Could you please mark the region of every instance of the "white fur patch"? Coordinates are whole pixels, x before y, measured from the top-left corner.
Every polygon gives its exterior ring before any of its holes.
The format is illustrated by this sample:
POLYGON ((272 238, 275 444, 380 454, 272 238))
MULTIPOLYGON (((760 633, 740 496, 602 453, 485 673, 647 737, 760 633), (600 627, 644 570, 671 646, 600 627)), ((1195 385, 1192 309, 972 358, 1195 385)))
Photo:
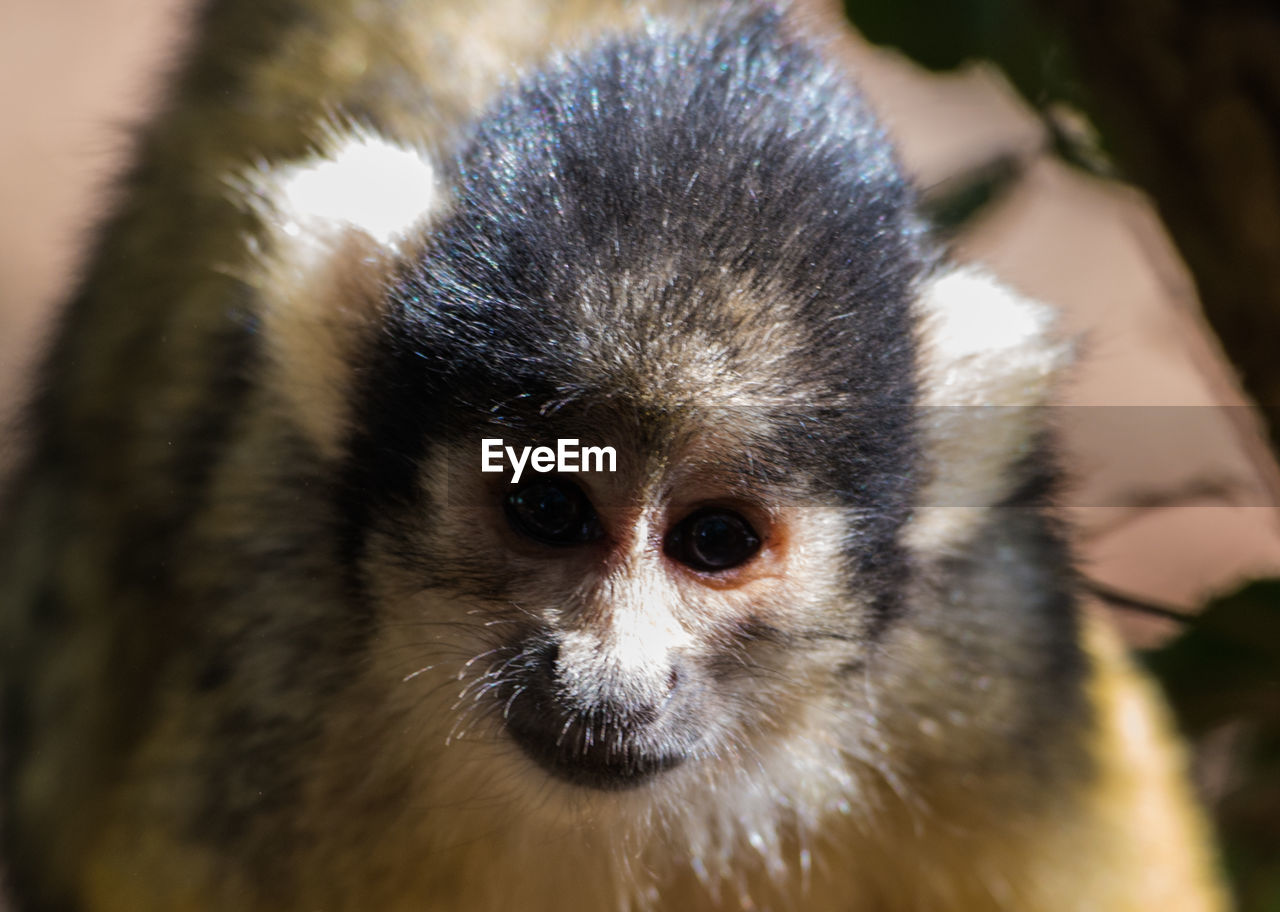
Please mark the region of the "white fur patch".
POLYGON ((1053 377, 1069 360, 1070 346, 1054 336, 1055 314, 1049 307, 1014 293, 981 268, 966 266, 943 273, 925 288, 918 302, 922 319, 925 403, 934 406, 1031 406, 1046 402, 1053 377))
POLYGON ((331 149, 310 160, 251 176, 250 181, 283 239, 296 241, 295 252, 303 254, 301 265, 308 265, 314 254, 325 252, 336 238, 353 229, 364 233, 380 246, 396 253, 399 243, 447 206, 448 196, 440 184, 437 169, 426 154, 359 131, 336 140, 331 149))
POLYGON ((403 245, 447 209, 449 199, 427 154, 360 131, 330 134, 326 151, 308 160, 253 171, 232 183, 264 221, 268 244, 247 239, 259 256, 252 280, 260 291, 262 326, 271 365, 269 378, 289 416, 324 454, 337 458, 350 419, 348 398, 352 354, 378 321, 385 298, 384 284, 403 245))
POLYGON ((1053 309, 1015 293, 978 267, 966 266, 946 271, 925 287, 919 299, 923 425, 932 474, 924 493, 921 509, 911 525, 909 540, 917 547, 936 553, 963 539, 989 508, 1011 494, 1015 482, 1009 469, 1029 451, 1045 419, 1039 407, 1049 404, 1057 375, 1070 362, 1071 344, 1057 335, 1053 309))

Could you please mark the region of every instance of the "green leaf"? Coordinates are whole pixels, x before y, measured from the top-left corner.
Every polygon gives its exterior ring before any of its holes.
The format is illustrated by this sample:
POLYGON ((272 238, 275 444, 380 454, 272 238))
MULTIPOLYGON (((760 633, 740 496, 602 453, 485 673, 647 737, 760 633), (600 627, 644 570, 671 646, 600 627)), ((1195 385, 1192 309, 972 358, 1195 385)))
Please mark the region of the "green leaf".
POLYGON ((1145 655, 1148 666, 1159 677, 1186 732, 1195 736, 1226 732, 1226 750, 1219 744, 1217 763, 1227 765, 1226 783, 1214 809, 1225 859, 1241 912, 1280 912, 1280 579, 1255 582, 1237 592, 1211 603, 1176 641, 1145 655))
POLYGON ((1161 682, 1188 734, 1199 735, 1234 719, 1247 718, 1280 727, 1280 579, 1254 582, 1232 595, 1213 601, 1189 626, 1181 636, 1164 647, 1144 655, 1148 666, 1161 682))

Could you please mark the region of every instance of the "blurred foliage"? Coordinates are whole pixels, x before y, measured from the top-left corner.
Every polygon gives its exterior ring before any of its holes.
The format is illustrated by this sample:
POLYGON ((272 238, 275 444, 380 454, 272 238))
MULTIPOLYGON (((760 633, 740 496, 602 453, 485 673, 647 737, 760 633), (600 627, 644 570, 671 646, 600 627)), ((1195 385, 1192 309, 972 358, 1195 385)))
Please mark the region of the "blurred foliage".
POLYGON ((1145 655, 1148 666, 1162 683, 1186 734, 1206 745, 1201 763, 1218 767, 1210 777, 1217 780, 1216 815, 1229 870, 1239 896, 1241 909, 1247 912, 1280 912, 1280 579, 1252 583, 1236 593, 1211 603, 1176 640, 1145 655))
MULTIPOLYGON (((1197 281, 1207 316, 1250 392, 1268 417, 1273 445, 1280 451, 1280 360, 1274 357, 1274 340, 1280 337, 1280 58, 1280 5, 1273 0, 1236 0, 1221 4, 1182 0, 845 0, 846 11, 862 33, 875 43, 895 47, 930 69, 948 69, 979 58, 994 62, 1041 115, 1058 156, 1094 174, 1123 175, 1150 193, 1197 281)), ((955 199, 979 202, 964 213, 947 203, 944 229, 955 230, 957 213, 971 219, 984 209, 983 200, 971 193, 955 199)), ((986 194, 986 204, 1000 195, 986 194)))
POLYGON ((1021 94, 1037 109, 1046 114, 1045 122, 1059 156, 1092 172, 1111 167, 1109 160, 1092 146, 1101 139, 1097 135, 1080 136, 1052 114, 1054 110, 1088 110, 1091 106, 1088 89, 1080 77, 1067 36, 1029 0, 912 0, 908 4, 886 0, 845 0, 845 10, 862 34, 874 43, 893 47, 932 70, 953 69, 976 59, 986 59, 998 65, 1021 94))
POLYGON ((937 185, 924 189, 921 198, 922 206, 933 227, 945 236, 954 236, 973 223, 975 219, 1013 187, 1021 176, 1023 163, 1015 156, 1002 156, 970 170, 953 176, 937 185))
MULTIPOLYGON (((981 57, 999 65, 1018 90, 1045 116, 1045 124, 1057 155, 1091 173, 1112 174, 1110 159, 1098 149, 1099 135, 1075 128, 1081 118, 1058 115, 1088 106, 1088 93, 1077 77, 1066 39, 1029 3, 1016 0, 970 0, 956 3, 945 0, 915 0, 908 4, 874 0, 845 0, 845 10, 861 31, 873 43, 894 47, 932 70, 951 69, 981 57)), ((953 176, 940 187, 926 188, 923 202, 932 222, 946 235, 958 234, 1007 192, 1020 177, 1020 160, 1001 158, 984 164, 970 172, 953 176)))
MULTIPOLYGON (((1249 193, 1219 179, 1220 175, 1249 184, 1247 163, 1260 164, 1256 185, 1268 187, 1267 136, 1280 137, 1280 47, 1270 40, 1280 33, 1280 7, 1244 0, 1223 7, 1183 2, 1074 5, 1058 0, 847 0, 844 7, 859 30, 874 43, 894 47, 928 68, 943 71, 980 58, 994 62, 1043 117, 1058 156, 1095 174, 1113 174, 1112 162, 1152 193, 1196 275, 1208 314, 1250 389, 1272 419, 1273 441, 1280 442, 1280 366, 1273 349, 1280 332, 1280 312, 1272 304, 1280 290, 1267 280, 1280 237, 1257 235, 1258 225, 1276 222, 1265 192, 1249 193), (1233 133, 1219 129, 1223 104, 1255 132, 1233 133), (1088 128, 1082 133, 1070 125, 1075 111, 1086 112, 1088 128), (1094 122, 1104 130, 1091 136, 1094 122)), ((1280 580, 1258 582, 1210 604, 1175 642, 1143 656, 1166 690, 1184 731, 1198 746, 1200 776, 1213 809, 1241 912, 1280 912, 1280 580)), ((941 230, 960 233, 1017 182, 1019 162, 997 160, 926 190, 923 201, 941 230)))
POLYGON ((845 0, 845 10, 863 35, 876 44, 894 46, 931 70, 953 69, 972 59, 989 59, 1000 66, 1023 95, 1039 106, 1050 101, 1077 103, 1083 100, 1065 42, 1029 2, 1018 0, 910 0, 845 0))
POLYGON ((1228 722, 1247 717, 1266 721, 1280 730, 1280 579, 1255 582, 1237 592, 1213 602, 1171 643, 1146 655, 1149 667, 1160 678, 1189 735, 1201 736, 1228 722))

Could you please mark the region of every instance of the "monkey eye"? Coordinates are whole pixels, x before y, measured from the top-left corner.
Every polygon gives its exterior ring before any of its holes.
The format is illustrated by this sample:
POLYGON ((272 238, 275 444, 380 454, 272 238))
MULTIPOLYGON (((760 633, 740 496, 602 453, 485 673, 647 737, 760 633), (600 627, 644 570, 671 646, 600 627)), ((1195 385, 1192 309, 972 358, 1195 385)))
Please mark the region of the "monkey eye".
POLYGON ((667 537, 664 548, 668 555, 694 569, 706 572, 719 572, 743 564, 756 554, 761 544, 760 537, 748 521, 738 513, 723 508, 709 507, 695 511, 677 524, 667 537))
POLYGON ((504 498, 504 506, 507 519, 515 530, 541 543, 556 546, 569 546, 593 541, 601 537, 602 531, 598 517, 589 499, 579 486, 563 478, 536 480, 521 486, 504 498))

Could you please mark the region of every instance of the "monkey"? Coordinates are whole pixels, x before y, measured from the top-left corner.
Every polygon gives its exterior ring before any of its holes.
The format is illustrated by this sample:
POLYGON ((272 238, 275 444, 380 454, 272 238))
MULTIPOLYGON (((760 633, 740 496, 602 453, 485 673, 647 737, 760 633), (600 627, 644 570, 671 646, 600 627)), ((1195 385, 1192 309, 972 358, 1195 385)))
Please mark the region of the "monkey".
POLYGON ((475 8, 458 0, 212 0, 162 111, 150 124, 52 344, 28 415, 29 454, 8 487, 0 524, 0 739, 3 851, 18 912, 350 912, 877 910, 1223 910, 1208 828, 1193 802, 1169 719, 1108 629, 1083 609, 1066 526, 1053 509, 1061 469, 1045 407, 1073 356, 1049 309, 952 257, 924 219, 894 149, 818 21, 789 3, 496 0, 475 8), (536 461, 579 445, 616 457, 587 467, 536 461), (492 449, 529 465, 484 462, 492 449))

